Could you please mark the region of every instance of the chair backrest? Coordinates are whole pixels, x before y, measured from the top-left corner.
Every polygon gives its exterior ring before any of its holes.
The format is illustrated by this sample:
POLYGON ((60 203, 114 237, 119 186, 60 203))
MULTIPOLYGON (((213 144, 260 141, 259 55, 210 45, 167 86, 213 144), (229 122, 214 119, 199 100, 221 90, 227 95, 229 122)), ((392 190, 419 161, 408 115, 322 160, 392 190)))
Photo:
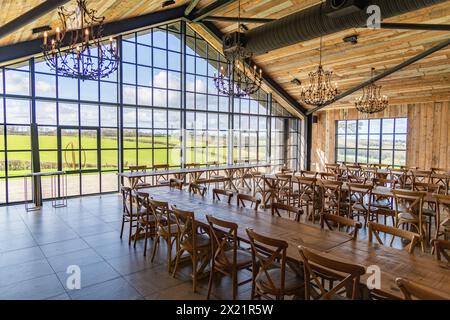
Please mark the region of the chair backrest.
POLYGON ((181 190, 183 189, 183 185, 184 181, 181 179, 174 178, 170 178, 169 181, 169 187, 181 190))
POLYGON ((361 166, 357 165, 346 165, 345 171, 347 176, 351 176, 358 177, 361 175, 361 166))
POLYGON ((312 171, 301 170, 299 173, 301 177, 305 177, 316 178, 318 174, 318 172, 312 171))
POLYGON ((450 263, 450 241, 446 240, 442 240, 434 239, 432 242, 435 252, 437 260, 440 261, 442 257, 445 258, 448 263, 450 263))
POLYGON ((147 172, 145 171, 149 168, 145 165, 137 165, 135 166, 133 165, 128 167, 131 172, 147 172))
POLYGON ((133 205, 132 190, 130 187, 122 186, 121 185, 122 202, 123 208, 122 206, 123 213, 127 215, 131 215, 133 211, 133 205))
POLYGON ((225 264, 231 266, 236 265, 237 259, 237 252, 238 244, 237 233, 238 225, 232 222, 219 219, 214 217, 210 215, 206 215, 206 217, 210 227, 210 237, 213 241, 212 242, 213 259, 221 264, 225 264), (230 260, 225 253, 230 250, 234 250, 233 251, 232 259, 230 260))
POLYGON ((271 203, 271 212, 273 216, 275 213, 279 216, 281 216, 280 211, 281 210, 283 210, 289 213, 294 213, 296 218, 301 218, 299 217, 303 214, 303 210, 304 209, 293 206, 284 204, 280 202, 275 202, 271 203))
POLYGON ((340 174, 341 172, 340 165, 338 164, 325 164, 325 168, 328 174, 329 173, 336 174, 340 174))
POLYGON ((413 177, 413 183, 419 183, 417 182, 425 183, 429 183, 431 178, 432 171, 430 170, 414 170, 412 171, 413 177))
POLYGON ((435 200, 436 200, 437 214, 437 221, 439 224, 440 220, 440 219, 443 215, 444 211, 447 212, 447 213, 450 218, 450 195, 434 194, 435 200))
POLYGON ((164 202, 151 199, 149 201, 150 208, 153 215, 155 219, 157 227, 163 227, 167 225, 168 230, 167 228, 169 234, 171 234, 171 228, 173 221, 173 217, 169 209, 169 205, 168 202, 164 202))
POLYGON ((334 231, 334 223, 339 231, 342 226, 347 228, 347 232, 352 238, 352 239, 356 240, 358 235, 358 231, 362 228, 362 223, 356 221, 345 217, 327 213, 323 213, 321 216, 321 229, 324 229, 326 224, 329 230, 334 231), (349 228, 351 232, 348 232, 349 228))
POLYGON ((339 214, 340 212, 343 182, 339 181, 323 180, 319 183, 322 189, 322 209, 322 213, 326 211, 327 212, 333 212, 339 214))
POLYGON ((205 194, 207 190, 207 188, 194 183, 190 183, 188 188, 188 192, 195 194, 198 194, 202 196, 202 198, 205 194))
POLYGON ((391 191, 394 196, 395 200, 395 204, 394 208, 397 217, 402 212, 408 213, 415 217, 419 219, 419 224, 421 224, 422 214, 423 209, 424 197, 426 196, 426 192, 421 192, 405 190, 392 189, 391 191))
POLYGON ((422 182, 418 182, 414 181, 413 184, 413 191, 419 191, 431 193, 435 193, 437 194, 441 193, 441 185, 437 184, 422 182))
POLYGON ((405 300, 413 300, 414 298, 418 300, 448 300, 449 298, 436 293, 430 288, 423 286, 406 279, 402 278, 397 278, 396 283, 402 292, 405 300))
POLYGON ((413 254, 416 246, 418 243, 421 237, 419 234, 409 231, 373 222, 368 222, 369 236, 368 241, 372 244, 374 235, 379 244, 384 245, 383 241, 381 240, 380 233, 381 232, 392 235, 394 237, 399 237, 402 239, 410 241, 408 245, 405 249, 411 254, 413 254))
POLYGON ((362 184, 348 183, 348 197, 350 203, 354 206, 354 205, 358 205, 365 209, 366 210, 370 211, 372 196, 373 185, 362 184))
POLYGON ((256 198, 256 197, 250 195, 238 193, 237 196, 237 204, 238 206, 242 205, 242 207, 246 207, 244 201, 247 201, 251 203, 251 207, 255 206, 254 207, 254 210, 257 211, 259 206, 261 202, 261 200, 256 198))
POLYGON ((405 186, 408 174, 408 170, 404 169, 391 169, 390 172, 389 176, 391 180, 397 180, 401 188, 402 188, 405 186))
POLYGON ((367 180, 372 180, 376 178, 377 176, 377 174, 378 168, 373 168, 367 167, 369 168, 363 168, 361 174, 361 176, 365 178, 367 180))
POLYGON ((192 244, 192 248, 195 253, 196 249, 196 243, 194 235, 195 235, 197 228, 197 223, 193 212, 181 210, 174 206, 172 206, 173 213, 175 222, 178 228, 180 244, 187 239, 192 239, 191 244, 192 244))
POLYGON ((269 286, 269 291, 274 292, 284 292, 285 286, 286 262, 286 253, 288 246, 288 242, 278 239, 270 238, 257 233, 250 229, 246 229, 250 242, 252 250, 253 272, 257 273, 256 277, 264 275, 268 286, 269 286), (280 277, 275 279, 269 271, 275 268, 280 268, 280 277))
POLYGON ((360 277, 365 274, 365 269, 363 266, 354 264, 347 263, 332 259, 303 246, 299 246, 298 248, 301 255, 304 267, 305 291, 305 299, 309 300, 311 296, 311 283, 320 290, 319 295, 321 299, 330 299, 344 288, 352 288, 351 298, 354 300, 359 299, 360 295, 359 284, 360 286, 360 277), (330 287, 326 289, 321 279, 320 274, 337 280, 330 282, 330 287))
POLYGON ((213 191, 213 199, 220 201, 220 199, 219 195, 222 195, 228 197, 228 204, 232 203, 231 202, 231 198, 233 197, 233 192, 226 190, 214 188, 213 191))
POLYGON ((319 172, 320 178, 320 179, 325 180, 337 180, 339 179, 339 175, 335 173, 327 172, 321 172, 320 174, 319 172))
POLYGON ((450 173, 450 170, 449 169, 433 167, 429 169, 432 171, 432 174, 446 174, 450 173))
POLYGON ((167 164, 159 164, 157 165, 153 165, 152 169, 156 171, 159 170, 167 170, 169 169, 169 165, 167 164))
POLYGON ((376 178, 372 180, 373 185, 375 186, 388 187, 392 189, 395 189, 398 184, 398 180, 392 179, 376 178))
POLYGON ((196 168, 201 166, 201 164, 199 163, 189 163, 184 166, 187 168, 196 168))

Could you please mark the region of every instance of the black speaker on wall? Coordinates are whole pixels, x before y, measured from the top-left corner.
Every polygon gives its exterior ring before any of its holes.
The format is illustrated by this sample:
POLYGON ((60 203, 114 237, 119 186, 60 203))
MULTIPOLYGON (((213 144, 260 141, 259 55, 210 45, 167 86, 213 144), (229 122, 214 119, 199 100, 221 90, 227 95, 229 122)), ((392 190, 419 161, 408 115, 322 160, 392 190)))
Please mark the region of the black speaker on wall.
POLYGON ((313 116, 312 118, 312 122, 313 124, 317 124, 318 122, 318 116, 313 116))

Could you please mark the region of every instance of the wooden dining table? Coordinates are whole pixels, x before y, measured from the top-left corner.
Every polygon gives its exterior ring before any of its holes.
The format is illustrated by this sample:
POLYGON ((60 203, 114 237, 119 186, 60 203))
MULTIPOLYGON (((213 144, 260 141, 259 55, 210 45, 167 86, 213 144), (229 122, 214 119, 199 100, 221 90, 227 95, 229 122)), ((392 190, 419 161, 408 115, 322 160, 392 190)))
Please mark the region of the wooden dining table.
MULTIPOLYGON (((261 234, 286 241, 288 244, 287 255, 290 260, 298 262, 301 267, 301 259, 297 246, 302 245, 343 261, 360 264, 367 268, 374 265, 379 267, 381 271, 381 291, 395 297, 403 297, 395 283, 396 277, 403 277, 417 282, 430 288, 440 294, 450 296, 450 264, 439 263, 429 254, 418 253, 414 255, 409 254, 406 250, 397 249, 369 242, 365 240, 354 240, 346 233, 337 231, 323 230, 318 226, 294 221, 283 217, 272 215, 269 210, 255 212, 253 209, 238 207, 233 200, 230 205, 225 201, 213 200, 211 196, 207 195, 203 197, 197 194, 191 194, 185 191, 165 188, 145 189, 155 200, 166 201, 171 205, 175 205, 181 209, 194 212, 196 220, 203 224, 207 224, 206 215, 209 214, 221 219, 232 221, 238 224, 238 237, 244 241, 249 241, 245 229, 250 228, 261 234)), ((370 274, 366 274, 361 280, 361 288, 366 288, 367 280, 370 274)))

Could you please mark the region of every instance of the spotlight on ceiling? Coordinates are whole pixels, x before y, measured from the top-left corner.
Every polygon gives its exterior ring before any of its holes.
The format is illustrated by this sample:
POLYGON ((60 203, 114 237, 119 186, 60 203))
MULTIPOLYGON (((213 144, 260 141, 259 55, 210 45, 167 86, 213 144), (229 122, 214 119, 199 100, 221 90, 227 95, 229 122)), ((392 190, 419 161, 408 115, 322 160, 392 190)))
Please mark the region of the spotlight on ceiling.
POLYGON ((162 5, 163 8, 168 6, 176 4, 175 3, 175 1, 173 0, 167 0, 163 2, 162 5))
POLYGON ((292 84, 297 86, 301 86, 301 81, 299 79, 295 78, 294 78, 289 82, 292 84))
POLYGON ((358 37, 357 35, 354 35, 350 36, 343 38, 343 41, 349 43, 353 44, 354 45, 358 43, 358 37))

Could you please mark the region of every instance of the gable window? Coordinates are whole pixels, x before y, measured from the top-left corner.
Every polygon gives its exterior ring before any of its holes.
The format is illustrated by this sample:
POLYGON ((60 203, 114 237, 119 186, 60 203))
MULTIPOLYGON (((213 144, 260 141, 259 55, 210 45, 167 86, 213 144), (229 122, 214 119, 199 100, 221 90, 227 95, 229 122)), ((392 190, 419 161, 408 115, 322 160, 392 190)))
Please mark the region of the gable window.
POLYGON ((346 162, 370 164, 385 164, 398 167, 406 164, 407 132, 407 118, 387 118, 383 119, 351 120, 338 120, 336 124, 336 162, 346 162))

